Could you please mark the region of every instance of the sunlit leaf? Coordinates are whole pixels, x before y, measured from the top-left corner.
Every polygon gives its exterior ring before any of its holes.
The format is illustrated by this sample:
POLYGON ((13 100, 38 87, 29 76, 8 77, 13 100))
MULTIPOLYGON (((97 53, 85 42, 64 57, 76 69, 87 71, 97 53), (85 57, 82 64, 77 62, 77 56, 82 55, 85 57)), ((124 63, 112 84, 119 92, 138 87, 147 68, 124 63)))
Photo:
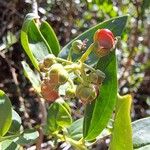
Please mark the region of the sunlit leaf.
POLYGON ((4 136, 6 134, 10 127, 12 122, 12 110, 11 106, 12 107, 11 103, 9 99, 5 94, 4 92, 0 90, 0 136, 4 136))
POLYGON ((6 140, 2 142, 0 142, 0 150, 20 150, 20 146, 18 145, 14 142, 10 140, 6 140))
POLYGON ((28 78, 32 85, 35 90, 39 93, 40 91, 40 82, 41 82, 39 74, 34 72, 33 71, 25 61, 22 61, 22 64, 24 71, 25 76, 28 78))
POLYGON ((69 126, 67 130, 68 130, 68 136, 72 138, 73 139, 78 141, 79 140, 83 137, 83 118, 79 119, 72 123, 71 126, 69 126))
POLYGON ((131 120, 130 114, 132 99, 131 95, 127 95, 123 96, 118 96, 117 102, 116 106, 115 115, 114 125, 112 133, 112 137, 110 145, 110 150, 133 150, 132 137, 131 120))
POLYGON ((21 123, 22 123, 21 119, 19 115, 16 111, 12 109, 12 122, 8 132, 10 133, 14 133, 12 134, 19 132, 21 127, 21 123))
POLYGON ((149 150, 150 148, 150 117, 148 117, 146 118, 140 119, 136 121, 135 120, 132 124, 133 130, 133 142, 134 148, 138 149, 139 150, 149 150))
POLYGON ((21 135, 16 138, 13 139, 14 142, 18 144, 23 146, 24 145, 29 145, 35 143, 37 139, 39 136, 39 132, 33 129, 27 129, 29 130, 25 130, 21 135))
POLYGON ((61 99, 57 99, 54 103, 53 102, 50 106, 48 110, 47 122, 48 130, 51 132, 57 131, 61 129, 62 128, 67 127, 71 124, 72 120, 70 113, 70 111, 68 111, 68 107, 69 107, 67 103, 62 100, 64 99, 59 98, 61 99))
POLYGON ((60 50, 60 45, 58 40, 53 29, 52 28, 46 21, 43 21, 40 27, 40 30, 43 36, 47 42, 49 46, 51 49, 52 53, 56 55, 57 56, 60 50))
POLYGON ((21 43, 24 49, 31 61, 35 68, 39 70, 38 65, 38 61, 42 60, 44 57, 50 53, 51 53, 51 50, 49 46, 40 31, 38 26, 35 21, 38 17, 31 13, 27 15, 24 21, 21 32, 21 43))

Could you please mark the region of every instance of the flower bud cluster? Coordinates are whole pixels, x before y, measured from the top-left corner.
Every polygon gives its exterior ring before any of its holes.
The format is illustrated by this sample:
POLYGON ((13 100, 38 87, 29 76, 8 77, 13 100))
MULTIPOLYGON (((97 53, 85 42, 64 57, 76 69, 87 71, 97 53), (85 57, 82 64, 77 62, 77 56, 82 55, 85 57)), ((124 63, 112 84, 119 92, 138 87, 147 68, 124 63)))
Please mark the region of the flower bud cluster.
POLYGON ((76 97, 82 101, 82 103, 87 104, 87 103, 91 103, 92 101, 96 99, 99 94, 99 89, 105 77, 105 74, 99 70, 94 70, 93 72, 93 70, 89 73, 85 73, 84 79, 87 79, 85 80, 77 86, 76 91, 76 97))
POLYGON ((50 54, 43 59, 39 64, 40 71, 43 76, 43 79, 41 85, 41 94, 43 97, 45 99, 52 102, 54 101, 62 95, 59 95, 59 87, 67 83, 69 84, 68 88, 65 89, 65 97, 72 98, 77 98, 81 100, 84 104, 90 103, 94 100, 96 99, 99 94, 99 89, 105 77, 105 74, 101 71, 99 69, 95 70, 95 69, 83 63, 87 60, 87 59, 90 53, 93 51, 100 57, 106 56, 113 49, 115 45, 115 38, 113 34, 110 30, 106 29, 100 29, 95 32, 94 37, 94 41, 84 53, 82 52, 85 50, 86 44, 87 41, 75 40, 72 44, 69 55, 68 60, 56 57, 52 54, 50 54), (70 58, 72 55, 72 53, 77 54, 83 54, 80 59, 76 62, 72 62, 70 58), (70 73, 73 73, 75 77, 72 80, 70 77, 70 73))
POLYGON ((43 79, 41 85, 41 94, 43 97, 45 99, 52 102, 56 100, 59 96, 59 86, 66 83, 69 77, 68 73, 64 68, 62 64, 60 64, 56 61, 56 57, 52 54, 49 54, 44 60, 39 63, 39 67, 41 72, 45 74, 43 74, 43 79))
POLYGON ((73 53, 77 54, 81 54, 84 50, 86 46, 86 40, 82 41, 80 40, 75 40, 72 44, 72 45, 71 49, 73 53))
POLYGON ((95 70, 95 69, 90 67, 87 65, 80 66, 80 62, 72 63, 74 62, 68 64, 65 60, 59 58, 59 60, 65 61, 63 63, 58 61, 56 57, 52 54, 50 54, 43 60, 39 63, 40 70, 43 76, 43 79, 41 85, 41 94, 45 100, 52 102, 56 100, 56 99, 60 97, 59 92, 59 87, 67 82, 72 85, 65 89, 65 94, 67 98, 77 98, 79 99, 85 104, 92 102, 98 95, 99 91, 99 87, 105 77, 105 74, 99 70, 95 70), (75 78, 71 80, 69 76, 70 73, 74 73, 75 77, 75 78))

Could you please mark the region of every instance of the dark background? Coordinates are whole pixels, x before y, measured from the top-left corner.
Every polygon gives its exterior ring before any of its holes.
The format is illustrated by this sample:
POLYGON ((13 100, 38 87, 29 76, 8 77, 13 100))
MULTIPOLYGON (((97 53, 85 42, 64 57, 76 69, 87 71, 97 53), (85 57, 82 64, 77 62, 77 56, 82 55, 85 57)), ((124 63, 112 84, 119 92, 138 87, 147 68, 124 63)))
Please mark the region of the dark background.
MULTIPOLYGON (((150 102, 150 0, 76 0, 38 0, 38 13, 42 20, 47 20, 53 28, 57 35, 62 47, 72 39, 90 27, 110 18, 128 14, 129 17, 127 25, 122 36, 122 40, 118 42, 117 48, 119 69, 118 77, 119 79, 119 89, 121 94, 131 93, 133 97, 132 120, 136 120, 150 115, 150 108, 149 110, 150 102)), ((30 127, 34 126, 40 122, 41 118, 39 107, 38 98, 28 80, 24 77, 21 64, 22 59, 30 63, 22 48, 19 38, 20 31, 25 15, 32 11, 33 1, 31 0, 0 0, 0 89, 4 90, 8 94, 15 109, 21 116, 25 127, 30 127)))

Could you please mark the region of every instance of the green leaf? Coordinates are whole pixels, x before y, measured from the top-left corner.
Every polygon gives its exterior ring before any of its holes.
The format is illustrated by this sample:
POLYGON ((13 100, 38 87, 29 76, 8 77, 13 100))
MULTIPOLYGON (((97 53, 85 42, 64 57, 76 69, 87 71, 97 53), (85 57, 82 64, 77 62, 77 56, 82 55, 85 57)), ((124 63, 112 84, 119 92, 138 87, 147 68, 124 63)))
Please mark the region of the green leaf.
MULTIPOLYGON (((84 138, 89 141, 95 139, 102 131, 107 125, 108 122, 111 117, 116 102, 117 92, 117 67, 116 57, 114 52, 111 52, 110 54, 100 59, 99 60, 96 68, 99 69, 105 73, 106 77, 100 89, 100 94, 97 99, 97 100, 86 106, 85 113, 83 130, 84 138)), ((125 26, 127 20, 127 16, 122 16, 124 17, 119 17, 105 22, 100 25, 99 24, 99 28, 108 28, 114 32, 115 36, 121 36, 121 34, 125 26), (123 25, 120 26, 118 25, 119 23, 123 25)), ((97 60, 93 59, 89 61, 91 63, 97 60)), ((97 27, 95 31, 94 29, 94 33, 97 29, 97 27)), ((94 35, 93 31, 91 34, 93 33, 94 35)), ((92 35, 91 35, 92 37, 94 36, 92 35)))
POLYGON ((54 103, 53 102, 50 106, 48 110, 47 122, 48 130, 51 132, 58 131, 62 128, 67 127, 71 124, 72 120, 70 113, 70 111, 68 111, 68 107, 69 107, 67 103, 62 99, 60 98, 61 99, 57 99, 54 103))
MULTIPOLYGON (((119 17, 113 18, 107 21, 100 23, 97 25, 84 32, 80 35, 67 44, 60 52, 59 55, 59 57, 65 58, 65 60, 68 56, 69 50, 72 44, 72 42, 78 39, 83 40, 88 39, 87 46, 88 47, 92 44, 93 40, 94 33, 99 29, 104 28, 110 29, 116 37, 117 36, 121 36, 123 30, 126 24, 127 18, 127 16, 121 16, 123 17, 119 17)), ((93 64, 98 61, 98 58, 94 56, 96 55, 91 54, 89 57, 88 61, 85 63, 92 64, 93 64)), ((80 57, 80 55, 78 55, 72 54, 73 60, 75 61, 76 59, 80 57)))
POLYGON ((40 27, 40 30, 43 36, 47 42, 49 46, 51 49, 52 53, 56 56, 57 56, 60 50, 60 45, 55 33, 51 26, 45 21, 43 21, 40 27))
POLYGON ((25 130, 21 135, 14 139, 13 140, 14 142, 18 144, 23 146, 26 145, 30 145, 36 142, 36 141, 39 136, 39 132, 34 129, 27 129, 29 130, 25 130))
POLYGON ((19 132, 21 127, 21 124, 22 122, 20 117, 16 111, 12 109, 12 122, 8 132, 10 133, 14 133, 12 134, 19 132))
POLYGON ((150 145, 145 145, 147 146, 143 146, 139 148, 135 148, 135 150, 150 150, 150 145))
POLYGON ((83 137, 83 118, 82 118, 80 119, 79 119, 72 123, 71 126, 69 126, 67 130, 68 130, 68 136, 74 140, 78 141, 79 140, 83 137))
POLYGON ((131 95, 127 95, 123 96, 118 96, 117 102, 116 106, 115 115, 114 125, 112 133, 112 137, 110 145, 110 150, 133 150, 132 137, 131 119, 130 114, 132 99, 131 95))
POLYGON ((41 82, 40 77, 38 73, 34 73, 33 71, 25 61, 22 61, 22 64, 24 71, 25 76, 28 78, 31 83, 33 87, 36 91, 38 94, 40 91, 40 84, 41 82))
POLYGON ((12 122, 12 110, 11 106, 12 107, 11 103, 9 99, 5 94, 4 92, 0 90, 0 136, 4 136, 7 132, 9 129, 12 122))
POLYGON ((50 53, 51 53, 51 49, 50 48, 40 31, 34 19, 37 19, 37 16, 34 16, 34 14, 28 14, 26 17, 22 27, 21 34, 21 43, 24 49, 31 61, 35 68, 39 70, 38 63, 38 61, 42 60, 44 57, 50 53))
POLYGON ((19 146, 14 142, 10 140, 6 140, 1 142, 0 143, 0 150, 19 150, 20 148, 20 146, 19 146))
MULTIPOLYGON (((117 78, 116 57, 114 51, 107 56, 100 59, 95 56, 95 55, 91 54, 86 62, 87 63, 92 65, 97 63, 97 68, 104 72, 106 74, 106 78, 103 84, 100 89, 100 94, 97 100, 86 106, 85 113, 83 131, 84 138, 87 140, 92 140, 96 138, 102 131, 107 125, 108 122, 112 114, 115 105, 117 94, 117 78)), ((63 48, 59 55, 59 57, 66 58, 68 57, 69 50, 71 46, 73 41, 78 39, 83 40, 87 38, 88 39, 87 48, 93 42, 93 38, 94 34, 97 30, 102 28, 106 28, 111 30, 115 36, 121 36, 123 30, 126 24, 127 18, 127 16, 123 16, 121 17, 113 18, 107 21, 101 23, 91 28, 85 32, 74 39, 63 48)), ((74 61, 76 61, 80 56, 81 55, 77 55, 73 54, 72 56, 74 61)))
POLYGON ((90 104, 87 105, 85 111, 84 124, 83 128, 84 126, 84 138, 87 140, 92 140, 96 138, 102 131, 107 125, 114 109, 115 103, 116 103, 117 91, 117 67, 116 69, 117 64, 116 60, 115 51, 107 56, 102 58, 99 62, 97 66, 97 68, 103 71, 106 75, 106 77, 100 89, 100 93, 97 99, 90 104))
POLYGON ((146 150, 150 149, 150 117, 148 117, 146 118, 140 119, 136 121, 135 120, 132 124, 133 130, 133 144, 134 148, 139 148, 137 149, 143 150, 145 149, 146 150))

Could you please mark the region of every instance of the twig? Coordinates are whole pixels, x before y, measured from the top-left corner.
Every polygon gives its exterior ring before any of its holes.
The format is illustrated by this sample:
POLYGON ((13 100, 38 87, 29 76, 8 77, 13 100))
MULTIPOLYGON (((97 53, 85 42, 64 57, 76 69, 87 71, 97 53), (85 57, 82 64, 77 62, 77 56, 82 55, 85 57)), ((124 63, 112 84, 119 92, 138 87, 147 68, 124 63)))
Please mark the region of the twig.
POLYGON ((12 61, 8 60, 8 58, 1 52, 0 51, 0 55, 5 61, 9 67, 9 69, 12 75, 12 77, 17 89, 17 93, 20 103, 20 104, 24 111, 24 114, 25 118, 29 118, 29 116, 26 110, 25 104, 24 103, 24 99, 21 95, 21 91, 19 87, 19 83, 17 77, 17 75, 15 71, 17 70, 13 67, 12 66, 10 63, 12 61))
MULTIPOLYGON (((43 125, 45 125, 46 121, 47 114, 46 109, 45 103, 44 99, 40 98, 39 103, 40 111, 42 115, 41 120, 41 127, 39 129, 39 137, 36 144, 36 148, 37 150, 41 150, 41 145, 43 142, 44 134, 42 128, 43 125)), ((38 5, 36 0, 32 0, 32 13, 34 13, 37 17, 38 15, 38 5)), ((37 18, 36 21, 39 25, 40 23, 39 18, 37 18)))
POLYGON ((36 0, 32 0, 32 13, 33 13, 38 16, 38 5, 36 0))
MULTIPOLYGON (((42 126, 46 124, 47 113, 45 104, 45 100, 42 98, 39 99, 39 104, 41 115, 42 115, 41 120, 41 126, 42 126)), ((43 142, 44 135, 43 132, 42 127, 40 127, 38 131, 39 131, 39 137, 36 144, 36 148, 37 150, 41 150, 41 145, 43 142)))

